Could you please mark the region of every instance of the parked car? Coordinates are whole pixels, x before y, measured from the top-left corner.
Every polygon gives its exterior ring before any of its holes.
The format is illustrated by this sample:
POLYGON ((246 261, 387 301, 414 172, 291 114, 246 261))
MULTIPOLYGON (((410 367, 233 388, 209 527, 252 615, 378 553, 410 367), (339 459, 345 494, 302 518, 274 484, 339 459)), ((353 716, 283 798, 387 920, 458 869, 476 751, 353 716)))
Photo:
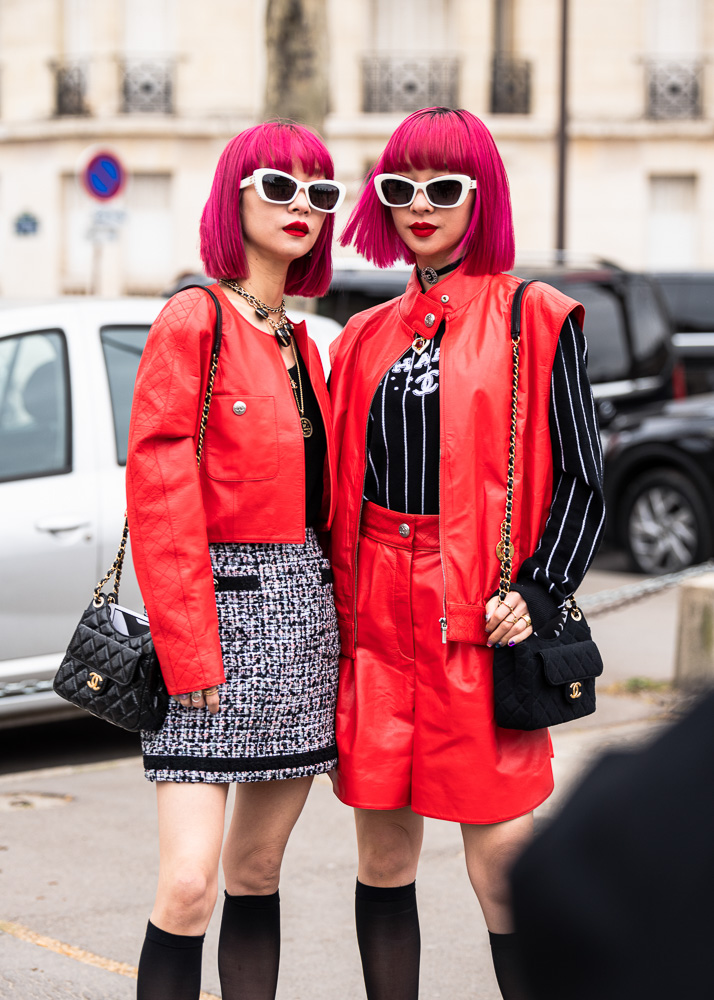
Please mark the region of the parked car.
POLYGON ((684 365, 686 374, 687 388, 690 393, 707 392, 714 390, 714 272, 654 272, 652 276, 660 288, 672 319, 674 331, 673 340, 675 348, 684 365))
MULTIPOLYGON (((165 301, 160 298, 130 298, 115 300, 68 298, 55 301, 21 305, 0 301, 0 545, 0 727, 77 712, 52 692, 52 680, 83 608, 88 605, 94 587, 116 555, 125 507, 124 476, 131 400, 136 373, 149 328, 165 301)), ((326 360, 328 343, 341 329, 333 320, 311 316, 308 326, 326 360)), ((141 608, 141 598, 129 560, 120 584, 123 605, 141 608)), ((291 317, 299 321, 304 315, 290 309, 291 317)))
MULTIPOLYGON (((524 278, 536 278, 550 284, 584 304, 586 311, 586 331, 589 349, 588 368, 603 425, 617 413, 645 402, 682 397, 685 393, 684 374, 673 347, 671 321, 657 286, 648 275, 625 270, 610 262, 588 258, 568 258, 563 262, 531 256, 518 261, 513 272, 524 278)), ((403 293, 411 270, 403 265, 382 272, 361 260, 337 259, 329 294, 318 302, 318 311, 344 324, 352 314, 403 293)))
POLYGON ((608 513, 607 530, 610 541, 627 550, 634 568, 649 575, 679 570, 714 556, 714 394, 701 394, 684 399, 655 404, 617 416, 610 424, 605 435, 605 489, 608 513))

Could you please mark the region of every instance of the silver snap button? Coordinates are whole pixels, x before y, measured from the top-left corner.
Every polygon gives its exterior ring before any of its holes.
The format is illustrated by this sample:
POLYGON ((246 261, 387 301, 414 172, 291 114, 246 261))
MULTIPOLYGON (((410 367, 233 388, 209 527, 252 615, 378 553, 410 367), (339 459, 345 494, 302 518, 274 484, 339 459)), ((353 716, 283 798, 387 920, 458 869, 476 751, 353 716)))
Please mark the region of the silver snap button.
POLYGON ((445 294, 441 296, 441 302, 445 304, 449 302, 449 295, 445 294))
POLYGON ((409 537, 411 530, 409 524, 403 523, 399 525, 398 531, 400 535, 405 538, 409 537))
POLYGON ((436 318, 434 314, 428 313, 425 317, 424 322, 427 327, 432 327, 434 323, 436 318))
POLYGON ((245 402, 241 401, 236 401, 233 405, 232 409, 235 414, 239 416, 244 414, 247 410, 247 406, 245 402))

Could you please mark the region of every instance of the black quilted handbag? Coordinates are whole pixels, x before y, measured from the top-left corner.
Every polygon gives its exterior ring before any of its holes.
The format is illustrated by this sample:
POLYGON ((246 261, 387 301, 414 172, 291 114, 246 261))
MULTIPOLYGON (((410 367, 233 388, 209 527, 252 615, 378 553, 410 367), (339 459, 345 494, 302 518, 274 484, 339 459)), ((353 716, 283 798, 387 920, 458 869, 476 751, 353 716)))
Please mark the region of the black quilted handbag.
MULTIPOLYGON (((69 702, 108 722, 130 731, 160 729, 167 711, 169 698, 151 636, 148 621, 143 615, 118 606, 119 587, 129 530, 126 516, 119 550, 111 568, 95 588, 93 600, 83 614, 55 677, 53 686, 56 693, 69 702), (114 575, 113 591, 106 595, 102 589, 114 575)), ((196 456, 199 466, 221 345, 222 315, 219 301, 210 289, 204 288, 214 301, 216 313, 211 363, 199 432, 196 456)))
MULTIPOLYGON (((572 596, 566 603, 563 615, 541 630, 546 634, 556 633, 553 638, 546 639, 534 634, 519 644, 494 649, 493 673, 494 681, 494 716, 498 727, 523 730, 534 730, 574 720, 593 713, 596 707, 595 678, 603 672, 603 662, 583 614, 572 596)), ((528 282, 523 282, 517 289, 512 305, 511 328, 513 359, 512 401, 505 517, 501 527, 501 538, 496 551, 501 564, 499 598, 502 602, 510 590, 513 550, 511 535, 515 457, 517 438, 516 416, 517 412, 521 301, 528 282)))

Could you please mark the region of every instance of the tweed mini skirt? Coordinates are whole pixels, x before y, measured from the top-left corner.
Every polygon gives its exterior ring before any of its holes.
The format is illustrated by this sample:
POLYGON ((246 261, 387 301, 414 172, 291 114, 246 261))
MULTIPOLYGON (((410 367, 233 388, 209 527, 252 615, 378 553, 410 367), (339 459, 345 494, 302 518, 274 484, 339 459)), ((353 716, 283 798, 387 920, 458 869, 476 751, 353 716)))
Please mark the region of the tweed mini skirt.
POLYGON ((313 529, 307 528, 305 544, 270 543, 250 544, 222 543, 209 545, 214 577, 231 580, 217 589, 216 600, 226 682, 220 687, 221 711, 212 716, 207 709, 185 709, 171 698, 165 723, 158 731, 142 733, 145 774, 150 781, 203 782, 250 782, 296 778, 328 771, 336 767, 335 714, 338 678, 339 640, 329 564, 323 554, 313 529))

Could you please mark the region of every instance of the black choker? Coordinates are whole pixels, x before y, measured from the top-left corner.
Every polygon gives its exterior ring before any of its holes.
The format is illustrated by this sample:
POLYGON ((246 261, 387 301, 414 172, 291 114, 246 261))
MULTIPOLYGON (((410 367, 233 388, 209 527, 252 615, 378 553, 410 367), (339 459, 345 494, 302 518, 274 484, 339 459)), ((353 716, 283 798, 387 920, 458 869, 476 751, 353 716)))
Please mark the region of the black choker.
POLYGON ((417 267, 417 272, 418 276, 430 285, 436 284, 439 277, 452 271, 458 268, 463 261, 463 257, 437 270, 428 266, 422 269, 417 267))

